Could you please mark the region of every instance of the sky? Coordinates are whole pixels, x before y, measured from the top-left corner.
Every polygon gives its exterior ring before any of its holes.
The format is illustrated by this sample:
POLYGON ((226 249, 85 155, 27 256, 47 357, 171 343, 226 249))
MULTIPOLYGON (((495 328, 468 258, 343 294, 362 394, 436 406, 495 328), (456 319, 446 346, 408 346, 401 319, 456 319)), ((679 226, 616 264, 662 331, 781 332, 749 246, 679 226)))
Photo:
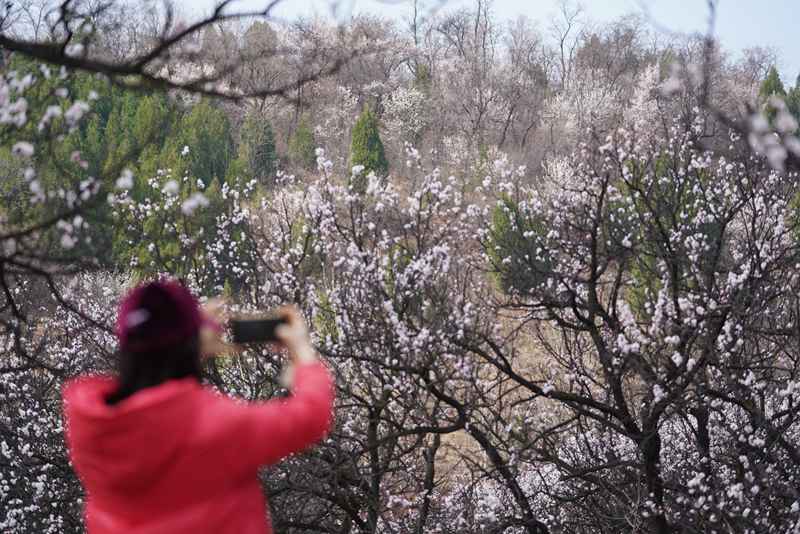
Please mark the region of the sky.
MULTIPOLYGON (((725 49, 736 55, 746 48, 757 46, 770 46, 778 51, 780 59, 778 66, 785 83, 793 85, 800 72, 800 43, 798 14, 800 6, 800 0, 718 0, 718 11, 714 30, 725 49)), ((589 21, 606 22, 631 13, 643 15, 649 23, 661 30, 680 33, 706 32, 709 14, 706 0, 581 0, 581 4, 589 21)), ((558 0, 494 0, 491 8, 499 20, 512 20, 522 15, 539 23, 540 28, 545 29, 549 21, 557 12, 558 0)), ((336 16, 340 21, 359 13, 379 14, 400 19, 408 17, 411 11, 412 0, 339 0, 336 16)), ((284 19, 313 15, 332 16, 331 0, 283 0, 273 13, 284 19)), ((474 6, 474 0, 420 0, 420 5, 446 10, 474 6)), ((173 0, 187 13, 207 13, 216 2, 212 0, 173 0)), ((269 0, 235 0, 236 9, 263 9, 269 0)))

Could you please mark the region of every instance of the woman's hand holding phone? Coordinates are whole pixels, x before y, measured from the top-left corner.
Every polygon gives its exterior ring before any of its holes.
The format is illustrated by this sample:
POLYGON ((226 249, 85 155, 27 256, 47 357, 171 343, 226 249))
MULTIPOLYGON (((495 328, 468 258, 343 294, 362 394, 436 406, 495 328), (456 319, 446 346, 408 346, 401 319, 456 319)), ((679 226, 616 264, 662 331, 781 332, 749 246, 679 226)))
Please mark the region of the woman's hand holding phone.
POLYGON ((228 323, 230 318, 226 310, 226 302, 221 299, 212 299, 201 308, 205 320, 200 332, 201 358, 209 358, 221 354, 233 354, 242 350, 241 343, 268 341, 284 346, 288 350, 291 360, 284 372, 281 381, 285 387, 289 388, 293 385, 294 366, 317 362, 316 352, 311 343, 307 326, 303 317, 295 305, 287 305, 276 311, 277 319, 250 319, 230 321, 233 332, 233 344, 223 341, 221 328, 214 326, 228 323))
POLYGON ((293 363, 303 364, 315 362, 317 359, 315 350, 311 344, 309 336, 309 332, 303 317, 295 306, 285 306, 278 310, 278 315, 285 319, 285 322, 276 327, 275 333, 277 340, 288 349, 293 363))

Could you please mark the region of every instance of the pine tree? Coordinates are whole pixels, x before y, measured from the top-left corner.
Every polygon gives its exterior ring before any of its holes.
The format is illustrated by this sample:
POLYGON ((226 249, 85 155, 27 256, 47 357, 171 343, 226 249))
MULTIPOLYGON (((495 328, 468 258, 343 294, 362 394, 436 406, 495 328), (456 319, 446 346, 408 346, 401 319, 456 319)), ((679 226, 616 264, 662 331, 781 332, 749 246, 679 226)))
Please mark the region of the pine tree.
POLYGON ((313 169, 316 164, 316 147, 313 132, 309 125, 309 121, 307 116, 303 114, 295 130, 290 137, 288 143, 289 156, 292 163, 296 166, 306 169, 313 169))
POLYGON ((786 92, 776 67, 773 65, 768 72, 767 76, 762 83, 759 90, 759 98, 764 108, 764 111, 769 121, 772 122, 777 114, 777 109, 769 101, 771 97, 775 96, 784 99, 786 98, 786 92))
POLYGON ((432 83, 432 78, 430 68, 427 64, 417 64, 413 86, 418 90, 427 95, 430 94, 432 83))
POLYGON ((759 92, 759 96, 764 102, 771 96, 776 95, 782 97, 786 97, 786 92, 776 67, 773 65, 769 70, 767 75, 760 87, 759 92))
POLYGON ((369 108, 365 107, 355 124, 352 132, 350 158, 351 166, 363 166, 364 168, 360 175, 359 185, 355 188, 362 191, 366 186, 365 178, 370 172, 374 172, 377 176, 385 176, 388 172, 388 163, 386 159, 383 144, 380 138, 378 120, 369 108))
POLYGON ((277 155, 273 130, 269 121, 255 114, 251 114, 246 118, 242 127, 239 151, 239 157, 246 165, 251 175, 258 180, 263 182, 270 181, 275 175, 277 168, 277 155))
POLYGON ((223 110, 204 98, 193 107, 181 120, 176 130, 178 135, 173 139, 170 146, 166 146, 161 162, 169 164, 177 174, 187 165, 190 173, 194 178, 202 180, 207 187, 214 179, 222 182, 227 174, 227 170, 233 158, 234 151, 230 123, 223 110), (184 145, 189 147, 189 154, 185 157, 181 156, 184 145))
POLYGON ((786 100, 787 106, 790 112, 800 123, 800 76, 798 76, 795 85, 788 93, 786 100))

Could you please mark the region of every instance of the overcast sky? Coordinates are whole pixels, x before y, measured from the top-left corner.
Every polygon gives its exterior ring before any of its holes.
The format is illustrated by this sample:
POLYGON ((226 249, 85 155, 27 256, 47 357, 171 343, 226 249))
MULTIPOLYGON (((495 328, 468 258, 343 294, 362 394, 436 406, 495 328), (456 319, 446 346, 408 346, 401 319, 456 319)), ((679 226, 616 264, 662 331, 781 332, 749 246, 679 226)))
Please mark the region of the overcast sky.
MULTIPOLYGON (((756 46, 772 46, 779 52, 781 59, 779 66, 786 83, 793 84, 800 71, 800 16, 800 0, 719 0, 716 32, 724 47, 735 54, 745 48, 756 46)), ((590 20, 605 22, 630 13, 643 14, 660 28, 676 32, 704 32, 708 21, 707 0, 583 0, 581 4, 590 20)), ((510 20, 523 15, 543 25, 557 12, 557 0, 493 0, 492 9, 499 20, 510 20)), ((401 18, 411 14, 411 0, 340 0, 337 16, 341 21, 357 13, 369 13, 401 18)), ((331 16, 331 0, 283 0, 275 13, 282 18, 290 19, 303 15, 331 16)), ((216 2, 212 0, 174 0, 187 14, 208 12, 216 2)), ((236 9, 256 9, 267 4, 269 0, 239 0, 235 3, 236 9)), ((474 0, 447 0, 441 9, 447 10, 474 5, 474 0)), ((436 0, 420 0, 423 5, 440 5, 436 0)))

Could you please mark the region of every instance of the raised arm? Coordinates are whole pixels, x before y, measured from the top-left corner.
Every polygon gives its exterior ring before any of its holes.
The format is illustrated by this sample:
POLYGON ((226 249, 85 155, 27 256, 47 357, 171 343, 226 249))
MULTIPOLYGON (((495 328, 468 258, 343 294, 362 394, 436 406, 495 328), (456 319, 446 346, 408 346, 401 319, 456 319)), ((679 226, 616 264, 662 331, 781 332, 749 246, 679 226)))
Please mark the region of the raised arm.
POLYGON ((291 391, 290 397, 242 406, 243 410, 240 428, 247 442, 243 444, 243 452, 250 456, 249 460, 259 465, 273 463, 293 453, 298 452, 321 440, 330 430, 333 414, 334 388, 333 377, 324 364, 320 362, 309 340, 308 332, 302 317, 296 309, 292 307, 281 310, 289 321, 276 329, 276 335, 289 351, 291 358, 288 373, 284 375, 284 382, 291 391))

